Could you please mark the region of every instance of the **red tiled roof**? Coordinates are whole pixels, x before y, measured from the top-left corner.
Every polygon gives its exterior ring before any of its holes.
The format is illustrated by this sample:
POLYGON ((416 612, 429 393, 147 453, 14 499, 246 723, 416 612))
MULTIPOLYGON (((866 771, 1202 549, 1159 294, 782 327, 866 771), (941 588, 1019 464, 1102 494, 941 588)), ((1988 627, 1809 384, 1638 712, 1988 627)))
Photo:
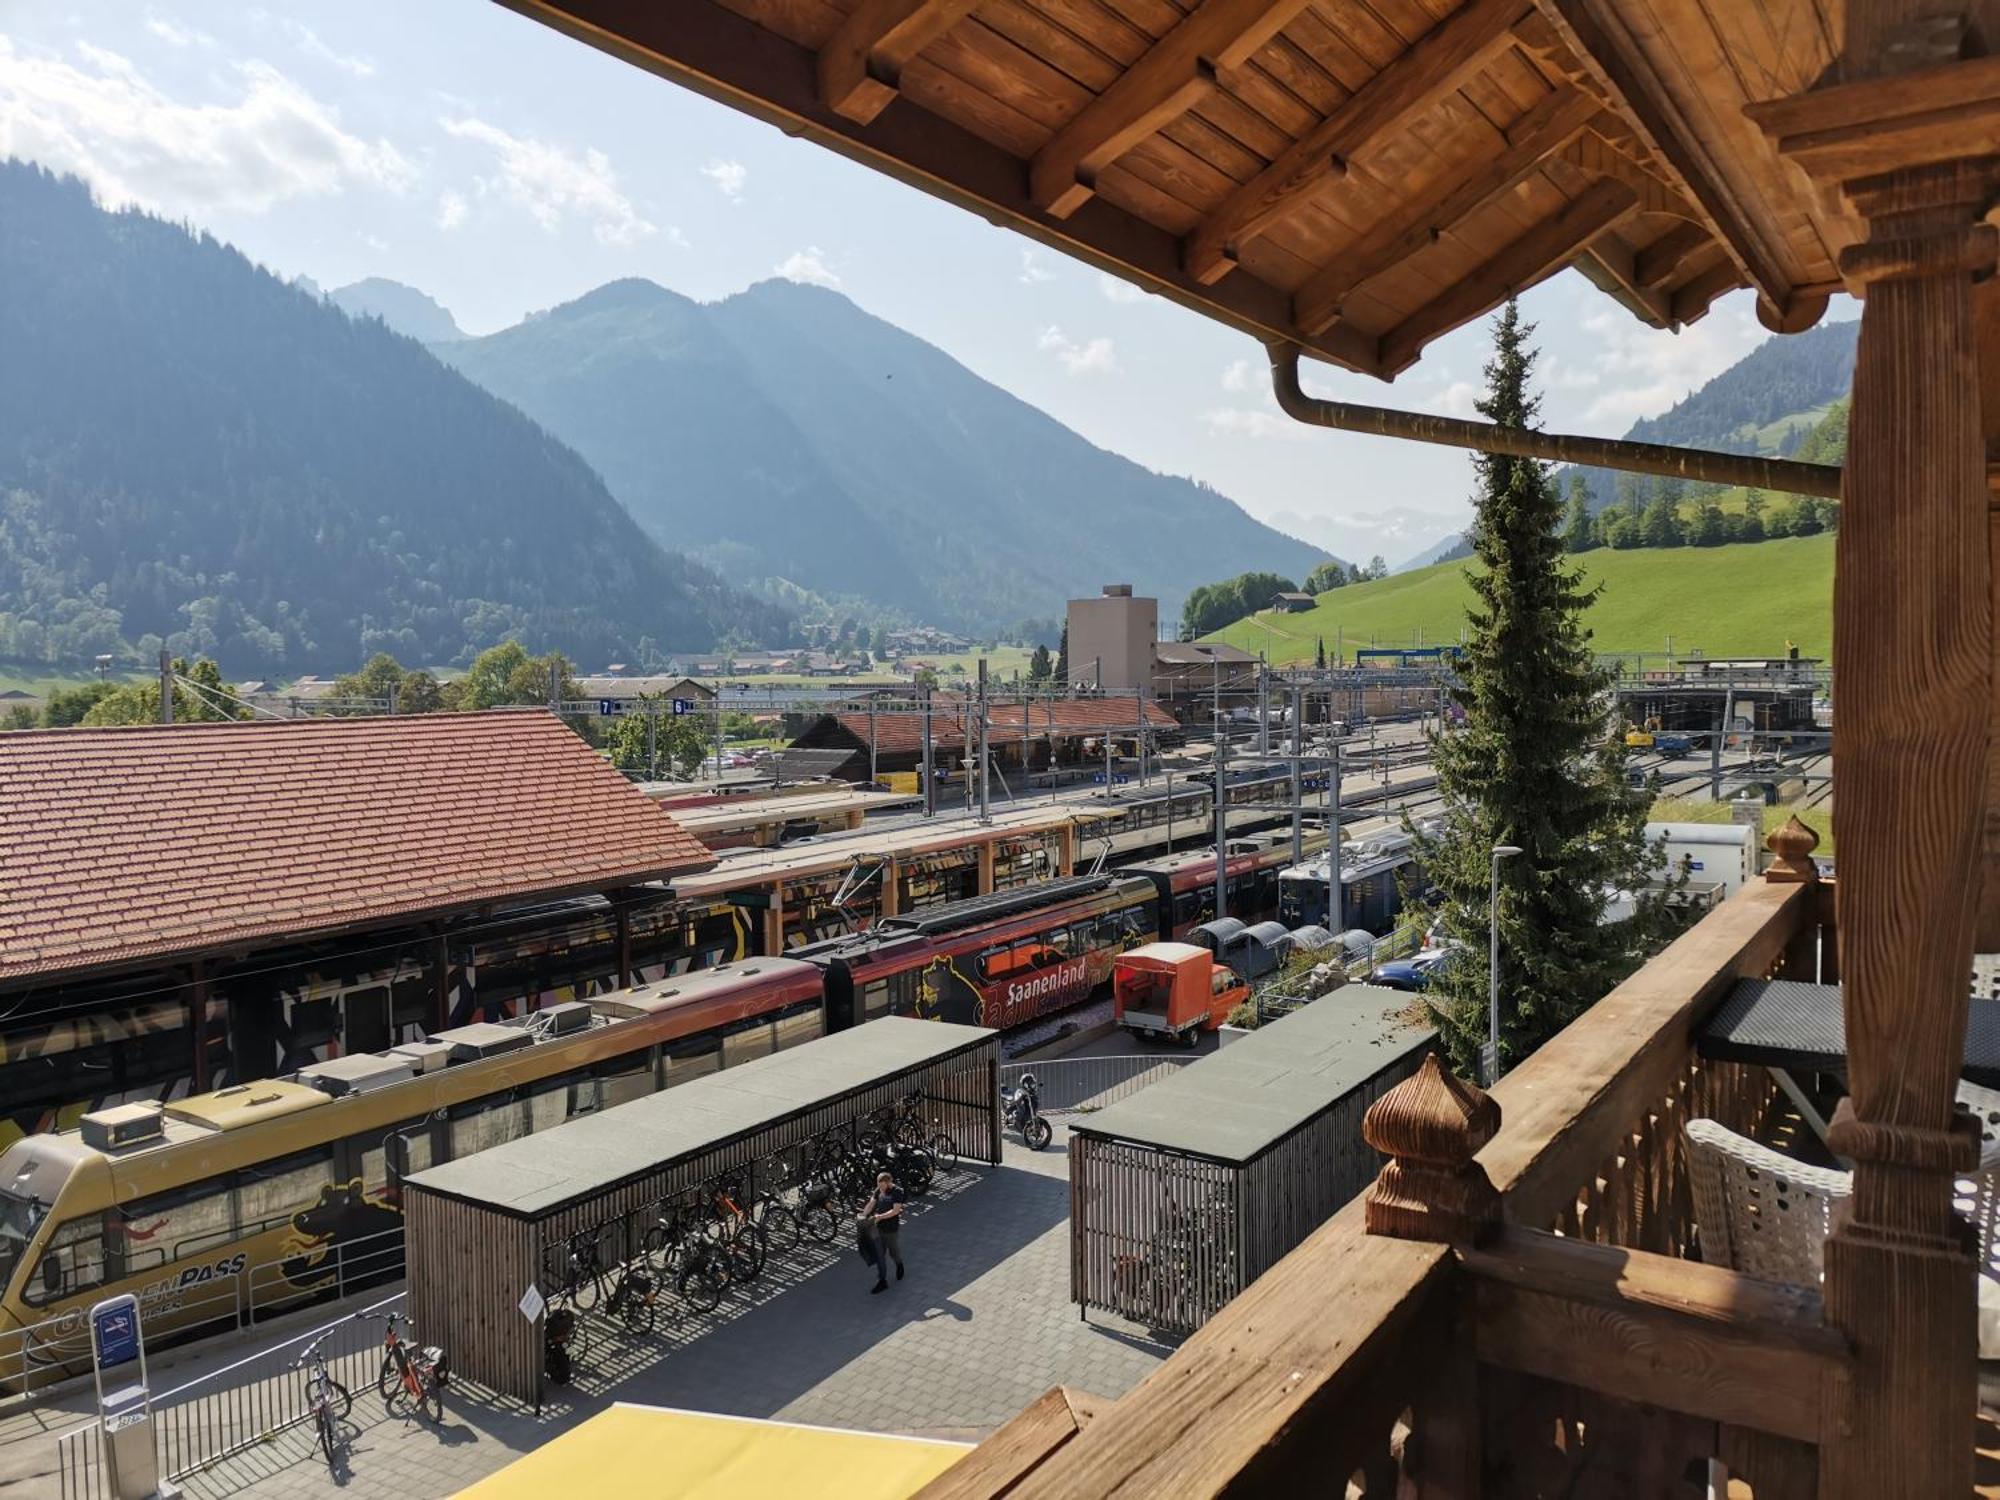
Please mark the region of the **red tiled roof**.
MULTIPOLYGON (((1130 733, 1136 726, 1137 700, 1131 697, 1069 699, 1026 705, 1029 738, 1088 736, 1105 731, 1130 733)), ((873 715, 874 745, 879 752, 922 751, 922 715, 913 709, 898 709, 873 715)), ((976 723, 976 708, 967 698, 934 696, 932 707, 932 741, 934 748, 963 744, 967 725, 976 723)), ((1024 710, 1022 703, 992 702, 988 709, 989 741, 1021 738, 1024 710)), ((863 746, 870 744, 871 716, 866 712, 847 711, 827 716, 863 746)), ((1147 725, 1157 730, 1178 729, 1178 721, 1156 702, 1145 703, 1147 725)), ((816 743, 825 730, 825 719, 798 740, 801 745, 816 743)))
POLYGON ((321 932, 498 902, 659 878, 712 863, 707 850, 556 719, 539 711, 477 713, 0 733, 0 980, 321 932))

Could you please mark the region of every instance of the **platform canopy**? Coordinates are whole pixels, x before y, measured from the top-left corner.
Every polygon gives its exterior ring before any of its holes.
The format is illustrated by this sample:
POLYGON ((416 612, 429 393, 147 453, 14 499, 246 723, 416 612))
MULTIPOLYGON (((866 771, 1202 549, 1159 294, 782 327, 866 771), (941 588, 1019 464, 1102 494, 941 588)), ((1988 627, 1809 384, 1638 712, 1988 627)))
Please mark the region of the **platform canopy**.
POLYGON ((1839 282, 1834 255, 1856 230, 1836 196, 1811 194, 1743 107, 1805 90, 1835 58, 1835 0, 1214 0, 502 0, 558 29, 1249 332, 1356 370, 1390 377, 1411 365, 1429 342, 1571 263, 1647 323, 1670 328, 1701 317, 1721 293, 1752 286, 1767 324, 1790 332, 1816 321, 1839 282))

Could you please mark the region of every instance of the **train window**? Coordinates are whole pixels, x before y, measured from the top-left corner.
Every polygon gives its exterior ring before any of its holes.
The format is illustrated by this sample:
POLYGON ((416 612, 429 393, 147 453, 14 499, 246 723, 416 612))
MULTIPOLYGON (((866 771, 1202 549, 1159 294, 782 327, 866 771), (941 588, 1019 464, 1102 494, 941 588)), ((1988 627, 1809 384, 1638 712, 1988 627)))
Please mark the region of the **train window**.
POLYGON ((667 1086, 676 1086, 694 1077, 717 1071, 722 1064, 722 1048, 720 1039, 712 1033, 701 1033, 673 1043, 668 1050, 667 1086))
POLYGON ((1042 954, 1035 955, 1030 961, 1036 963, 1043 962, 1043 956, 1052 954, 1057 959, 1067 958, 1088 948, 1087 926, 1083 929, 1086 935, 1081 942, 1077 941, 1071 929, 1067 927, 1056 928, 1043 936, 1041 940, 1042 954))
POLYGON ((729 1067, 771 1053, 775 1044, 775 1029, 769 1021, 758 1021, 725 1034, 722 1046, 724 1067, 729 1067))
POLYGON ((430 1167, 432 1155, 430 1130, 427 1122, 421 1120, 352 1142, 365 1192, 378 1193, 389 1185, 392 1176, 396 1182, 430 1167))
POLYGON ((977 957, 975 962, 982 980, 992 981, 1013 972, 1008 947, 1001 946, 982 951, 977 957))
POLYGON ((65 1222, 54 1231, 33 1274, 26 1285, 24 1295, 28 1302, 39 1305, 100 1286, 106 1278, 106 1248, 103 1216, 95 1215, 65 1222))
POLYGON ((781 1016, 776 1023, 776 1045, 780 1050, 818 1037, 823 1034, 823 1019, 819 1006, 814 1004, 795 1009, 781 1016))
POLYGON ((111 1215, 110 1234, 113 1249, 121 1255, 121 1274, 131 1274, 172 1260, 234 1237, 234 1220, 228 1179, 216 1178, 126 1204, 111 1215))
POLYGON ((582 1110, 586 1112, 596 1107, 597 1088, 594 1080, 580 1079, 573 1082, 568 1076, 537 1081, 528 1094, 529 1132, 538 1132, 562 1123, 574 1112, 575 1095, 582 1095, 582 1110))
POLYGON ((1172 905, 1173 919, 1176 926, 1183 926, 1200 920, 1205 906, 1204 893, 1191 890, 1180 892, 1174 896, 1172 905))
POLYGON ((450 1159, 455 1160, 518 1138, 526 1133, 525 1112, 522 1101, 510 1095, 502 1095, 455 1111, 450 1126, 450 1159))
POLYGON ((317 1204, 333 1181, 331 1145, 241 1169, 234 1175, 238 1222, 246 1234, 264 1228, 277 1227, 296 1212, 317 1204))
POLYGON ((866 985, 861 992, 863 1020, 871 1020, 889 1014, 891 1009, 890 986, 888 979, 878 979, 866 985))

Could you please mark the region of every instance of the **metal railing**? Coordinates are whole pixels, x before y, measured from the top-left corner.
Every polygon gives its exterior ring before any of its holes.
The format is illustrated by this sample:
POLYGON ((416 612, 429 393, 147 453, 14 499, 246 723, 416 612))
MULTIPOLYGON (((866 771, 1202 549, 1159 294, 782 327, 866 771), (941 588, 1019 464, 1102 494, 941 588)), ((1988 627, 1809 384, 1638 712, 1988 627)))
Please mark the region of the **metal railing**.
POLYGON ((1023 1074, 1034 1073, 1039 1086, 1041 1111, 1044 1115, 1093 1111, 1137 1091, 1196 1060, 1186 1055, 1133 1054, 1127 1055, 1002 1064, 1000 1075, 1002 1088, 1014 1088, 1023 1074))
MULTIPOLYGON (((149 1350, 244 1330, 280 1315, 400 1280, 404 1264, 404 1231, 399 1228, 326 1246, 316 1260, 311 1254, 257 1263, 240 1275, 199 1283, 174 1291, 171 1310, 149 1303, 144 1310, 147 1319, 146 1342, 149 1350)), ((90 1362, 86 1313, 80 1307, 37 1323, 0 1332, 0 1390, 30 1400, 62 1382, 89 1374, 90 1362)), ((176 1265, 169 1260, 158 1268, 163 1275, 176 1265)))
MULTIPOLYGON (((243 1358, 162 1394, 151 1405, 160 1474, 176 1481, 270 1439, 311 1415, 307 1373, 292 1366, 306 1346, 321 1339, 331 1377, 359 1397, 373 1387, 381 1368, 383 1339, 375 1320, 387 1310, 401 1308, 406 1294, 399 1292, 364 1309, 243 1358)), ((61 1500, 98 1500, 107 1493, 101 1460, 100 1423, 94 1419, 57 1437, 61 1500)))

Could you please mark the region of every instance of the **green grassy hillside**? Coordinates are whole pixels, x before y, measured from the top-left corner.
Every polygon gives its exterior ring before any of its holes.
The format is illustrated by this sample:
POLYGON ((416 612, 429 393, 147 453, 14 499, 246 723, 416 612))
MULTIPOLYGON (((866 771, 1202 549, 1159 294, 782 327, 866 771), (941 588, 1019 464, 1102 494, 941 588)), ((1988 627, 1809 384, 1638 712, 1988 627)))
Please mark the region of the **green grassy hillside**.
MULTIPOLYGON (((1710 656, 1779 654, 1790 639, 1806 657, 1831 657, 1832 534, 1723 547, 1592 551, 1576 557, 1588 582, 1603 586, 1587 617, 1595 651, 1603 653, 1662 652, 1670 635, 1676 653, 1699 651, 1710 656)), ((1467 563, 1456 561, 1322 594, 1315 610, 1288 615, 1263 612, 1212 636, 1253 652, 1267 651, 1275 664, 1309 662, 1321 638, 1331 659, 1338 640, 1349 658, 1357 646, 1433 645, 1458 641, 1472 596, 1466 577, 1467 563)))

